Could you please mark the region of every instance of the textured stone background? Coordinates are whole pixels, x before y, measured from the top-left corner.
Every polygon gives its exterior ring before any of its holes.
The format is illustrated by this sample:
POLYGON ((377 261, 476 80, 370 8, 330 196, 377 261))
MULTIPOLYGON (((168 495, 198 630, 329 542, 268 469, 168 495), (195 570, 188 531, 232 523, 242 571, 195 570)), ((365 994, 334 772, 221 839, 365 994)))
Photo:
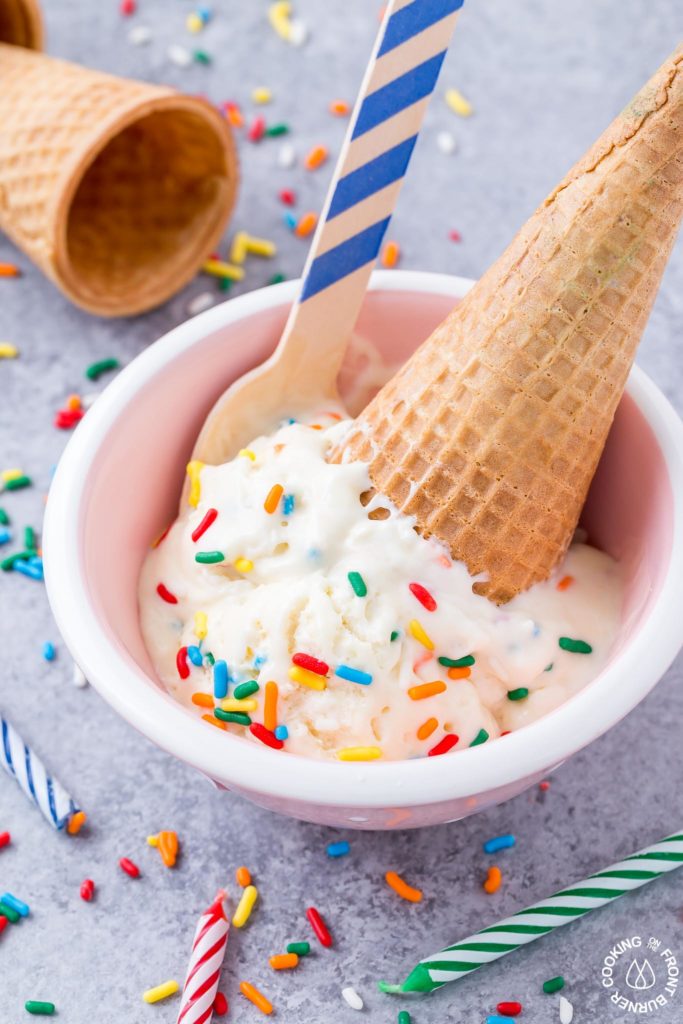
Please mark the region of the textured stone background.
MULTIPOLYGON (((256 1021, 259 1013, 235 992, 242 977, 263 986, 286 1024, 315 1024, 354 1017, 339 996, 344 983, 358 987, 372 1022, 394 1021, 398 1003, 374 991, 377 977, 398 980, 417 958, 681 826, 682 660, 629 718, 558 771, 546 796, 535 791, 462 823, 412 833, 351 835, 352 856, 329 862, 324 847, 335 835, 321 828, 282 819, 210 789, 202 779, 137 736, 93 691, 73 688, 69 655, 59 643, 41 585, 4 575, 0 583, 0 705, 49 761, 91 814, 89 833, 76 841, 53 835, 10 782, 0 777, 0 829, 11 829, 14 846, 0 852, 0 884, 32 903, 32 918, 1 937, 0 1022, 22 1021, 25 998, 52 998, 64 1023, 174 1021, 178 1001, 149 1008, 140 1003, 141 990, 168 977, 182 978, 197 913, 238 864, 250 864, 263 896, 250 928, 232 937, 222 986, 231 999, 233 1020, 256 1021), (302 910, 311 901, 325 913, 337 938, 334 952, 316 951, 295 975, 274 975, 266 958, 294 937, 309 937, 302 910), (494 898, 482 893, 482 839, 507 830, 517 833, 518 847, 501 858, 506 883, 494 898), (144 837, 161 827, 178 829, 184 855, 176 872, 165 871, 144 837), (417 907, 398 901, 381 880, 390 867, 425 889, 426 900, 417 907), (133 883, 115 865, 121 854, 138 860, 144 877, 133 883), (89 875, 98 885, 97 901, 88 906, 78 898, 79 883, 89 875), (45 639, 58 643, 58 661, 48 666, 40 657, 45 639)), ((473 101, 477 115, 467 121, 454 119, 439 96, 432 104, 391 233, 402 245, 404 266, 475 276, 483 271, 542 197, 665 57, 683 30, 681 0, 516 0, 470 0, 442 74, 441 88, 455 84, 473 101), (447 128, 458 137, 459 152, 447 158, 436 149, 436 133, 447 128), (462 244, 448 241, 451 227, 462 232, 462 244)), ((326 113, 329 98, 353 97, 376 29, 376 0, 297 0, 296 11, 311 27, 311 40, 303 50, 290 49, 267 29, 265 0, 214 0, 218 15, 198 43, 215 57, 211 67, 176 68, 165 56, 169 43, 193 44, 183 30, 188 1, 140 0, 136 19, 120 19, 115 1, 45 0, 51 53, 113 71, 240 101, 249 112, 251 88, 266 83, 276 94, 267 118, 290 121, 297 152, 322 139, 336 152, 345 126, 326 113), (150 46, 136 50, 126 40, 132 23, 147 24, 154 34, 150 46)), ((125 361, 185 317, 188 299, 208 287, 201 279, 163 308, 131 321, 100 321, 74 309, 1 238, 0 260, 17 260, 27 271, 21 280, 0 282, 0 337, 20 345, 21 359, 0 364, 0 465, 22 465, 36 480, 35 490, 2 497, 16 524, 41 523, 42 497, 66 437, 52 427, 52 415, 68 393, 83 388, 83 368, 95 358, 115 354, 125 361)), ((613 942, 634 932, 661 937, 683 958, 681 879, 673 877, 429 999, 411 1005, 415 1024, 482 1021, 501 998, 521 998, 528 1023, 558 1021, 557 998, 540 994, 543 979, 562 972, 578 1024, 635 1020, 612 1007, 599 986, 599 964, 613 942)), ((234 225, 277 240, 280 251, 274 266, 252 260, 244 288, 259 287, 275 269, 294 277, 302 266, 306 245, 283 227, 276 190, 291 183, 300 193, 302 210, 320 205, 328 174, 276 169, 277 140, 241 146, 244 181, 234 225)), ((680 411, 682 403, 683 247, 676 246, 639 358, 680 411)), ((683 1020, 683 993, 651 1018, 663 1023, 683 1020)))

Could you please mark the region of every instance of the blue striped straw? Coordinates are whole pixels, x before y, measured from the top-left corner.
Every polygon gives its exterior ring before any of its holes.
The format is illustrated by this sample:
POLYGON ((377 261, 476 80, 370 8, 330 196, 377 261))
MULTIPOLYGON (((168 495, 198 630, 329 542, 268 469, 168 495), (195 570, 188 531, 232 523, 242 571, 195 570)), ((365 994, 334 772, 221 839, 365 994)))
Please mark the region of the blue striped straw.
POLYGON ((13 777, 30 801, 35 804, 50 824, 57 830, 63 829, 68 823, 73 814, 78 811, 78 807, 59 783, 48 774, 42 762, 26 744, 11 724, 0 716, 0 765, 13 777))

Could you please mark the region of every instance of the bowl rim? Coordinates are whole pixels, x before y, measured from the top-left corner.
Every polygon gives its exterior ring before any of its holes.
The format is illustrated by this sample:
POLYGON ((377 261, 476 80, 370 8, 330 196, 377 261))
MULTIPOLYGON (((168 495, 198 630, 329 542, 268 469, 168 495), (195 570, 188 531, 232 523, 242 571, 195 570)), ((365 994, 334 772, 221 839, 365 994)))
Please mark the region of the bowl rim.
MULTIPOLYGON (((641 369, 634 367, 626 387, 655 435, 667 469, 673 500, 673 533, 670 563, 658 598, 642 626, 616 658, 592 683, 547 715, 496 742, 460 751, 456 762, 438 758, 351 764, 322 760, 316 761, 296 755, 285 756, 267 747, 210 728, 157 686, 140 684, 148 676, 106 634, 90 601, 82 550, 82 517, 88 472, 111 428, 143 387, 169 363, 217 329, 294 300, 300 282, 292 280, 245 294, 216 306, 172 329, 130 362, 100 396, 72 436, 62 456, 51 487, 44 527, 44 557, 47 591, 54 615, 65 643, 90 682, 115 710, 154 743, 227 787, 310 804, 352 808, 407 807, 472 797, 547 772, 610 728, 642 700, 671 664, 680 646, 680 606, 683 595, 683 423, 664 395, 641 369), (461 771, 447 770, 454 763, 461 771)), ((370 291, 406 291, 461 298, 474 282, 462 277, 406 270, 374 271, 370 291)))

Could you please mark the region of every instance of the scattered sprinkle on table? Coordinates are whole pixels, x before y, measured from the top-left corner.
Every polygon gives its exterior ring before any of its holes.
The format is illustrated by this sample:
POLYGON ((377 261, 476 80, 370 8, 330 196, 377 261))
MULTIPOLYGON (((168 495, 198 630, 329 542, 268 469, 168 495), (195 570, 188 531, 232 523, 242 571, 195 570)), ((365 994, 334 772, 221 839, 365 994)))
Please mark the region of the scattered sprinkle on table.
POLYGON ((28 917, 30 913, 30 906, 23 901, 19 899, 9 892, 5 892, 0 898, 0 903, 5 907, 9 907, 22 917, 28 917))
POLYGON ((0 359, 15 359, 18 355, 18 349, 13 344, 6 342, 2 342, 0 345, 0 359))
POLYGON ((92 381, 97 381, 102 374, 116 370, 120 368, 120 363, 118 359, 114 358, 105 358, 89 365, 85 371, 85 376, 92 381))
POLYGON ((219 992, 216 995, 213 1005, 213 1011, 215 1015, 221 1017, 226 1015, 228 1011, 228 1003, 227 999, 223 993, 219 992))
POLYGON ((332 858, 339 858, 347 855, 350 851, 350 843, 347 841, 340 841, 329 843, 327 847, 327 855, 332 858))
POLYGON ((323 918, 315 907, 309 907, 306 911, 306 916, 318 940, 324 947, 329 948, 333 945, 333 941, 332 936, 323 918))
POLYGON ((573 1004, 563 996, 560 996, 559 1009, 560 1024, 572 1024, 574 1011, 573 1008, 573 1004))
POLYGON ((488 869, 487 877, 483 884, 483 887, 486 892, 491 895, 498 891, 502 882, 502 872, 497 866, 493 866, 488 869))
POLYGON ((177 981, 171 979, 166 981, 143 992, 142 998, 145 1003, 151 1004, 156 1003, 167 998, 176 993, 179 989, 179 985, 177 981))
POLYGON ((243 888, 245 888, 251 884, 251 874, 248 868, 244 866, 239 866, 236 871, 236 882, 243 888))
POLYGON ((393 241, 389 241, 382 250, 381 259, 382 266, 386 268, 392 268, 396 266, 400 257, 400 248, 397 242, 393 241))
POLYGON ((565 979, 561 976, 556 976, 556 977, 549 979, 543 983, 542 987, 543 993, 550 994, 560 991, 565 986, 565 979))
POLYGON ((296 152, 293 146, 289 143, 286 143, 281 146, 277 154, 277 163, 280 168, 285 169, 291 169, 294 165, 296 161, 296 152))
POLYGON ((298 964, 299 958, 296 953, 287 953, 283 954, 278 954, 269 958, 269 964, 273 970, 286 970, 295 968, 298 964))
POLYGON ((258 897, 258 891, 256 887, 250 884, 244 888, 232 919, 232 923, 234 927, 241 928, 246 924, 250 917, 258 897))
POLYGON ((558 642, 560 648, 571 653, 586 654, 592 653, 593 647, 585 641, 568 637, 560 637, 558 642))
POLYGON ((95 885, 93 879, 85 879, 81 884, 79 891, 81 899, 87 902, 91 902, 93 898, 95 889, 95 885))
POLYGON ((56 1007, 54 1003, 45 1001, 29 1000, 25 1002, 25 1008, 28 1013, 35 1015, 54 1015, 56 1007))
POLYGON ((496 1006, 497 1013, 505 1017, 514 1017, 518 1015, 522 1012, 522 1004, 517 1001, 503 1001, 496 1006))
POLYGON ((152 38, 152 33, 149 27, 142 25, 136 25, 130 29, 128 36, 128 40, 131 45, 138 46, 148 45, 152 38))
POLYGON ((19 267, 11 263, 5 262, 0 262, 0 277, 17 277, 21 275, 19 267))
POLYGON ((516 841, 515 836, 511 834, 505 834, 489 839, 483 843, 483 849, 485 853, 494 853, 500 850, 511 848, 515 845, 516 841))
POLYGON ((343 988, 341 994, 345 1002, 354 1010, 362 1010, 364 1006, 363 1000, 354 988, 348 985, 347 987, 343 988))
POLYGON ((307 237, 313 232, 317 224, 318 218, 317 214, 313 212, 306 212, 299 219, 294 230, 295 234, 299 237, 307 237))
POLYGON ((448 88, 445 94, 445 101, 450 110, 457 115, 465 118, 471 116, 473 112, 473 107, 458 89, 452 88, 448 88))
POLYGON ((0 833, 0 849, 10 844, 11 842, 11 835, 9 831, 4 831, 0 833))
POLYGON ((287 953, 295 954, 299 957, 305 956, 310 953, 310 943, 306 941, 299 941, 288 943, 286 949, 287 953))
POLYGON ((47 641, 43 644, 42 653, 43 659, 49 662, 54 661, 56 652, 54 646, 51 642, 47 641))
POLYGON ((134 879, 140 877, 140 871, 137 865, 128 858, 124 857, 119 860, 119 867, 130 877, 134 879))
POLYGON ((330 113, 335 116, 342 117, 347 116, 350 112, 350 107, 349 103, 341 99, 335 99, 330 102, 329 107, 330 113))
POLYGON ((404 1010, 398 1012, 398 1024, 412 1024, 411 1020, 411 1016, 409 1012, 404 1010))
POLYGON ((269 1016, 273 1011, 273 1006, 263 993, 250 983, 243 980, 240 984, 240 992, 264 1014, 269 1016))
POLYGON ((449 131, 440 131, 436 137, 436 145, 440 152, 444 154, 449 155, 456 151, 457 145, 455 137, 449 131))
POLYGON ((422 891, 411 886, 395 872, 389 870, 385 875, 385 881, 394 892, 403 899, 410 902, 416 903, 421 901, 423 897, 422 891))

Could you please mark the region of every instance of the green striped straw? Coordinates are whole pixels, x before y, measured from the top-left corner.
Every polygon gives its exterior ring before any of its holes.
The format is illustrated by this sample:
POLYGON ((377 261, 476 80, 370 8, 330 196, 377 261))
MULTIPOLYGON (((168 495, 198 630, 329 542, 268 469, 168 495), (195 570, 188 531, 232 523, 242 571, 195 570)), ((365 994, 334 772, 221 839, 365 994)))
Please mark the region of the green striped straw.
POLYGON ((658 878, 683 864, 683 831, 670 836, 614 865, 554 894, 548 898, 419 962, 402 984, 395 985, 379 982, 379 990, 390 993, 430 992, 451 981, 455 981, 560 927, 569 923, 658 878))

